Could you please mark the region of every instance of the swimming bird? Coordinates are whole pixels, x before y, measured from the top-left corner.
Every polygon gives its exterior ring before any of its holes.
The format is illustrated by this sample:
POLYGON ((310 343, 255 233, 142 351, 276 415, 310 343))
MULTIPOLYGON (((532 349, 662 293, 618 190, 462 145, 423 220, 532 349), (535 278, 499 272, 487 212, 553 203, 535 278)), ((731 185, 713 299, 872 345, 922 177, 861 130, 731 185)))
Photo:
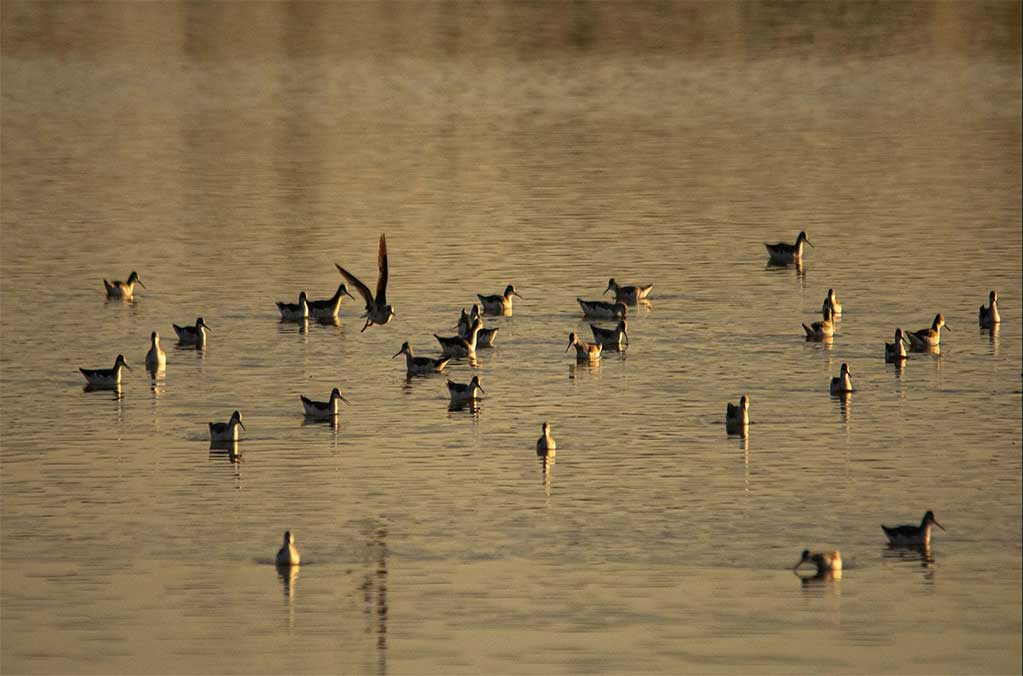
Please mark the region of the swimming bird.
POLYGON ((822 314, 824 314, 827 309, 830 308, 832 317, 835 318, 842 314, 842 306, 833 288, 829 288, 825 299, 822 306, 822 314))
POLYGON ((740 399, 738 406, 728 401, 726 411, 726 424, 730 426, 744 426, 748 424, 749 420, 748 414, 749 404, 749 398, 744 394, 740 399))
POLYGON ((301 395, 300 396, 303 406, 305 415, 312 418, 323 419, 330 419, 339 415, 341 401, 350 404, 350 402, 342 396, 339 388, 335 387, 332 391, 328 401, 315 401, 301 395))
POLYGON ((300 320, 308 318, 309 312, 307 293, 301 290, 298 303, 294 304, 282 302, 275 302, 280 312, 282 320, 300 320))
POLYGON ((824 320, 815 322, 808 326, 804 323, 802 325, 806 334, 806 340, 821 341, 834 335, 834 326, 832 320, 832 313, 830 308, 825 307, 823 311, 824 320))
POLYGON ((611 278, 604 292, 613 291, 615 295, 616 302, 624 303, 632 305, 636 305, 641 300, 645 300, 653 286, 652 284, 643 286, 633 285, 621 286, 617 284, 614 278, 611 278))
POLYGON ((577 300, 585 316, 594 318, 614 320, 622 318, 623 320, 627 315, 627 306, 622 302, 610 303, 597 300, 589 301, 577 297, 577 300))
POLYGON ((386 289, 388 278, 388 267, 385 235, 382 234, 379 241, 378 258, 378 269, 379 273, 375 298, 371 293, 369 288, 357 278, 339 265, 335 264, 339 271, 352 286, 356 288, 364 299, 366 306, 366 322, 360 332, 375 324, 382 325, 387 324, 396 314, 392 306, 386 303, 386 289))
POLYGON ((794 262, 800 262, 802 255, 802 245, 804 242, 812 247, 814 246, 807 238, 805 231, 801 231, 798 236, 794 244, 781 243, 771 244, 764 243, 770 258, 770 262, 777 264, 786 264, 794 262))
POLYGON ((997 291, 991 290, 989 296, 989 301, 990 305, 986 307, 981 304, 978 314, 979 323, 981 328, 991 328, 1000 322, 1000 318, 997 307, 997 291))
POLYGON ((513 296, 517 296, 522 299, 525 300, 514 288, 513 284, 508 284, 503 294, 485 296, 477 293, 477 296, 481 302, 484 312, 488 314, 502 315, 511 316, 513 309, 513 296))
POLYGON ((294 543, 294 535, 289 531, 285 531, 282 546, 277 553, 275 559, 275 565, 279 567, 298 566, 301 560, 300 554, 294 543))
POLYGON ((479 381, 479 377, 474 375, 469 383, 457 383, 450 380, 447 381, 447 386, 452 402, 458 401, 475 400, 477 397, 477 391, 485 393, 479 381))
POLYGON ((537 440, 536 445, 537 454, 541 455, 554 452, 556 449, 556 443, 550 433, 550 424, 545 421, 542 425, 542 429, 543 435, 537 440))
POLYGON ((160 338, 158 332, 154 331, 151 334, 151 346, 145 357, 145 366, 149 371, 154 372, 164 369, 166 365, 166 352, 160 347, 159 342, 160 338))
POLYGON ((418 375, 442 372, 450 360, 450 356, 443 356, 437 359, 414 356, 413 350, 408 342, 406 341, 399 352, 393 355, 392 359, 402 354, 406 355, 406 366, 408 375, 418 375))
POLYGON ((134 286, 136 283, 143 288, 145 288, 136 271, 132 271, 126 281, 115 280, 109 283, 105 278, 103 281, 108 298, 116 298, 131 299, 133 296, 134 286))
POLYGON ((246 429, 242 422, 240 412, 235 410, 228 422, 209 422, 209 428, 211 441, 235 441, 239 438, 237 429, 240 425, 241 429, 246 429))
POLYGON ((907 358, 906 345, 908 340, 901 328, 897 328, 895 332, 893 343, 885 343, 885 359, 886 363, 897 363, 907 358))
POLYGON ((816 568, 817 575, 821 575, 832 572, 837 572, 842 570, 842 561, 840 551, 836 550, 813 553, 806 549, 802 552, 800 560, 792 569, 796 570, 805 563, 812 563, 816 568))
POLYGON ((113 367, 108 369, 90 369, 80 368, 79 370, 85 378, 89 387, 98 389, 115 388, 119 387, 121 382, 121 367, 131 369, 126 363, 122 354, 118 354, 113 367))
POLYGON ((947 330, 952 330, 945 324, 945 320, 941 312, 935 315, 931 328, 905 333, 910 341, 912 350, 923 351, 939 346, 940 342, 940 332, 943 327, 947 330))
POLYGON ((178 338, 180 344, 187 345, 195 345, 200 348, 206 347, 206 332, 213 330, 206 325, 202 317, 198 317, 194 326, 180 326, 173 323, 173 328, 178 338))
POLYGON ((830 394, 841 394, 854 391, 851 383, 850 372, 846 363, 842 363, 839 376, 833 377, 830 382, 830 394))
POLYGON ((500 329, 500 327, 495 327, 491 328, 481 328, 477 336, 477 348, 493 348, 497 333, 500 329))
POLYGON ((603 348, 610 348, 618 351, 622 351, 622 342, 628 345, 629 339, 627 333, 628 324, 627 319, 620 319, 615 329, 607 329, 591 324, 590 325, 594 340, 598 344, 603 348))
POLYGON ((919 526, 911 525, 902 525, 893 527, 881 526, 891 545, 896 546, 910 546, 915 545, 930 546, 931 525, 936 525, 943 530, 945 530, 943 526, 936 521, 933 511, 927 510, 919 526))
POLYGON ((341 283, 332 297, 328 299, 318 300, 307 300, 308 310, 309 316, 317 318, 330 318, 338 316, 343 294, 355 299, 349 292, 346 285, 341 283))
POLYGON ((475 354, 478 334, 482 328, 482 321, 478 319, 474 322, 468 338, 464 338, 460 336, 442 337, 436 334, 433 334, 440 344, 443 351, 444 355, 452 357, 467 357, 475 354))
POLYGON ((566 348, 566 352, 574 346, 576 350, 577 360, 584 361, 595 361, 600 358, 602 350, 602 346, 597 344, 587 343, 579 340, 577 335, 574 331, 569 334, 569 343, 566 348))

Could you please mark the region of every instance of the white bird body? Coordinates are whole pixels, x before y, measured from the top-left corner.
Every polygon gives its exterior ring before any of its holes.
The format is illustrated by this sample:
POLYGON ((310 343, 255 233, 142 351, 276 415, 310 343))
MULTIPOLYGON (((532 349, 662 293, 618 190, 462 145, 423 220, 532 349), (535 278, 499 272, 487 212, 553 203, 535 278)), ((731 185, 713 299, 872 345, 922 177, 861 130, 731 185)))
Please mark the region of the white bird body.
POLYGON ((802 324, 808 341, 821 341, 834 335, 834 326, 830 309, 825 307, 823 311, 824 319, 821 321, 814 322, 810 325, 802 324))
POLYGON ((841 366, 840 375, 832 378, 830 382, 830 394, 841 394, 853 391, 850 374, 847 364, 843 363, 841 366))
POLYGON ((906 335, 909 339, 911 344, 911 348, 918 351, 925 351, 934 348, 939 347, 941 330, 943 328, 950 331, 951 329, 945 324, 945 320, 942 314, 938 313, 935 317, 930 328, 920 330, 913 332, 907 332, 906 335))
POLYGON ((553 453, 557 447, 556 443, 550 433, 550 425, 548 422, 544 422, 542 426, 542 435, 537 441, 536 446, 537 454, 540 455, 553 453))
POLYGON ((154 331, 151 334, 151 346, 145 357, 145 365, 148 370, 152 372, 156 372, 164 369, 166 365, 166 352, 161 348, 159 343, 160 339, 158 332, 154 331))

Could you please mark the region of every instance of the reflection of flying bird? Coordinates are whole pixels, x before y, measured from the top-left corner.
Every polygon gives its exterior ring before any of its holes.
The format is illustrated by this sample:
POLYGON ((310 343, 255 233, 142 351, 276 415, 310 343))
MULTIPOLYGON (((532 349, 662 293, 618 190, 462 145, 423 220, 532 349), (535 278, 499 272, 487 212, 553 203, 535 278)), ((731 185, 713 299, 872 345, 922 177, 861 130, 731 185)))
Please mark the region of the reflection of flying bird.
POLYGON ((388 278, 388 267, 385 235, 382 234, 379 241, 378 262, 379 277, 378 278, 375 297, 371 294, 370 290, 363 282, 339 265, 335 264, 338 270, 345 278, 362 296, 366 304, 366 323, 360 332, 375 324, 382 325, 388 323, 395 314, 394 309, 386 303, 386 289, 388 278))

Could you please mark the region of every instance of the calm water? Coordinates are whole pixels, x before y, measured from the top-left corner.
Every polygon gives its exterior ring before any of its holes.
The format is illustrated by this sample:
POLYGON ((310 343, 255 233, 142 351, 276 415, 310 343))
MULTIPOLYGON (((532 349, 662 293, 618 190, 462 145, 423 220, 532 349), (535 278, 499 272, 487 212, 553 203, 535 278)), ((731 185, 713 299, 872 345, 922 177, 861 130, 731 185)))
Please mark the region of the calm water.
POLYGON ((1021 264, 1021 4, 286 4, 3 3, 2 90, 2 670, 6 673, 310 673, 835 672, 1018 673, 1021 668, 1021 264), (477 411, 449 411, 443 376, 409 381, 394 354, 405 340, 428 355, 478 293, 497 293, 510 281, 525 297, 499 325, 497 347, 448 368, 455 381, 479 374, 488 393, 477 411), (345 299, 340 326, 280 324, 273 301, 334 293, 337 261, 373 284, 379 233, 388 234, 395 321, 360 333, 359 307, 345 299), (597 298, 610 277, 655 285, 650 305, 630 315, 631 349, 579 367, 564 350, 571 329, 589 335, 574 298, 597 298), (882 344, 896 328, 922 329, 938 311, 949 320, 940 355, 914 355, 900 371, 882 361, 882 344), (942 521, 930 555, 887 549, 879 524, 916 522, 928 508, 942 521), (841 548, 848 566, 841 580, 804 584, 789 571, 803 548, 841 548), (846 310, 832 346, 805 343, 799 323, 814 320, 828 286, 836 288, 846 310), (247 420, 239 461, 209 448, 205 424, 239 408, 247 420), (303 422, 298 394, 323 398, 338 384, 350 400, 338 428, 303 422), (120 351, 132 366, 120 394, 84 391, 77 366, 108 367, 120 351), (767 268, 763 241, 791 240, 804 227, 813 243, 803 268, 767 268), (305 564, 286 580, 270 564, 283 531, 294 530, 305 564), (203 316, 213 329, 206 351, 174 348, 172 327, 203 316), (135 268, 146 285, 133 303, 105 302, 101 278, 122 279, 135 268), (726 435, 722 409, 745 392, 752 400, 748 438, 726 435), (162 333, 170 364, 154 381, 141 367, 151 330, 162 333), (995 336, 977 329, 976 311, 996 288, 1004 321, 995 336), (545 469, 532 450, 542 421, 551 420, 560 451, 545 469), (849 362, 857 391, 844 403, 826 392, 841 363, 849 362))

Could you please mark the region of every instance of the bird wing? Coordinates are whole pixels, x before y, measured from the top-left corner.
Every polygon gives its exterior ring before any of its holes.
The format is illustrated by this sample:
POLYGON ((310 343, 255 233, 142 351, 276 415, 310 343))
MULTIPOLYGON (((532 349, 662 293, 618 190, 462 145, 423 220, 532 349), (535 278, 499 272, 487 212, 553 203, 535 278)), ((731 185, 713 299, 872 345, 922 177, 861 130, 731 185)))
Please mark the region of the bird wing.
POLYGON ((387 253, 385 235, 382 233, 379 244, 378 261, 379 276, 376 291, 376 303, 381 306, 386 305, 386 287, 388 279, 388 270, 387 253))
POLYGON ((369 309, 373 302, 373 298, 369 288, 356 277, 336 263, 335 265, 344 278, 353 286, 356 288, 365 301, 367 310, 369 309))

